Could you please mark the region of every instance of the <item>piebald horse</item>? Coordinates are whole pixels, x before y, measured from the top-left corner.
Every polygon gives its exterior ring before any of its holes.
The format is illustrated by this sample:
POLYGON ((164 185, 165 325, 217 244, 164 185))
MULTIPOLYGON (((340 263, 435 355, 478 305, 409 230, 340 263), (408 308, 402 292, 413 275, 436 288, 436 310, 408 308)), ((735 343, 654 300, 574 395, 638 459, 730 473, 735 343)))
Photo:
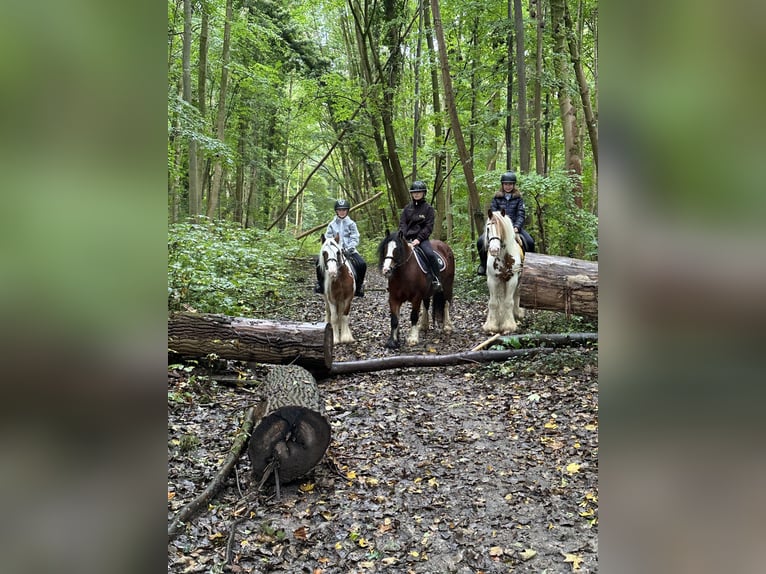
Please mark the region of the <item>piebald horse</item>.
POLYGON ((517 330, 517 320, 523 319, 524 311, 520 306, 520 281, 523 265, 524 253, 515 233, 511 220, 505 215, 505 211, 495 212, 489 211, 484 233, 484 244, 488 251, 486 275, 489 293, 489 299, 487 319, 482 327, 484 331, 494 333, 511 333, 517 330))
POLYGON ((355 341, 349 327, 349 314, 355 290, 355 278, 350 261, 344 254, 339 243, 339 236, 328 238, 324 238, 318 259, 318 265, 323 272, 324 280, 325 321, 332 326, 334 343, 350 343, 355 341))

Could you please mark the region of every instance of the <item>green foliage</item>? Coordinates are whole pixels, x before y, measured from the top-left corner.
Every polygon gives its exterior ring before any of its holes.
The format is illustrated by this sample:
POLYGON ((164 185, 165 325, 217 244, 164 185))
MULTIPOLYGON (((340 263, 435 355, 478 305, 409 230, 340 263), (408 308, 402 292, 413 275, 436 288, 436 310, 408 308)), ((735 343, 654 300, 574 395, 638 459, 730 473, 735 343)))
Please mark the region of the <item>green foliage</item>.
POLYGON ((563 333, 592 332, 598 331, 598 323, 596 319, 588 319, 580 316, 574 315, 567 317, 565 313, 551 311, 528 309, 524 321, 525 327, 524 334, 563 333))
POLYGON ((171 312, 193 307, 198 312, 221 313, 236 316, 249 316, 264 312, 263 305, 268 304, 276 306, 288 296, 287 283, 291 280, 290 261, 299 252, 299 245, 290 235, 274 230, 270 232, 256 229, 244 229, 239 225, 222 221, 198 223, 181 223, 170 226, 168 237, 168 305, 171 312))
POLYGON ((596 345, 577 348, 561 348, 552 353, 542 354, 531 357, 527 357, 522 361, 509 360, 501 363, 493 363, 485 367, 485 371, 499 378, 508 378, 516 376, 522 377, 527 376, 554 376, 568 373, 574 370, 591 370, 598 366, 598 354, 596 345))
MULTIPOLYGON (((598 218, 588 211, 577 207, 574 201, 574 180, 561 172, 555 172, 546 177, 530 173, 519 177, 519 183, 524 195, 528 215, 534 216, 538 207, 542 212, 547 245, 548 254, 584 259, 596 259, 598 250, 598 218)), ((536 222, 528 229, 532 235, 536 237, 536 222)), ((535 241, 541 241, 538 236, 535 241)))

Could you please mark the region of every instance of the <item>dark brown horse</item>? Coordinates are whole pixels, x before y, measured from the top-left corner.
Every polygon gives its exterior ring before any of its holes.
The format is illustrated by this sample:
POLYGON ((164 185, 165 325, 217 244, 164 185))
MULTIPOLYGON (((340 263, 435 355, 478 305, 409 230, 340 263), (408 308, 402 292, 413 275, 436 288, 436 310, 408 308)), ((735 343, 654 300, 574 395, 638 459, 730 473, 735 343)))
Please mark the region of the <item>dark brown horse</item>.
MULTIPOLYGON (((431 240, 431 246, 441 260, 440 280, 443 288, 442 292, 434 292, 431 279, 418 262, 413 247, 406 240, 401 232, 387 234, 378 247, 379 269, 388 282, 391 332, 385 347, 392 348, 399 348, 399 318, 401 306, 408 300, 411 304, 411 327, 407 342, 411 346, 418 342, 420 332, 428 331, 428 309, 433 296, 433 326, 440 325, 446 333, 453 329, 450 317, 450 307, 452 303, 455 263, 453 252, 447 244, 438 240, 431 240)), ((422 266, 428 270, 427 262, 422 266)))

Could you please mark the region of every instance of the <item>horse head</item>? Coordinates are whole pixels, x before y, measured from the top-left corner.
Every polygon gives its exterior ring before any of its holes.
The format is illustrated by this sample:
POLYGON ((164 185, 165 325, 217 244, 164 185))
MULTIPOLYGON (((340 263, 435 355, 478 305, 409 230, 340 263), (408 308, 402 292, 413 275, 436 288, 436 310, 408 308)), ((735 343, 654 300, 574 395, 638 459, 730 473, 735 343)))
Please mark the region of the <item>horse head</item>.
POLYGON ((341 267, 344 263, 342 250, 339 243, 339 236, 325 238, 319 256, 320 263, 325 273, 332 279, 336 278, 341 267))
POLYGON ((508 247, 509 243, 515 241, 515 235, 512 223, 509 218, 505 215, 505 209, 498 212, 494 212, 489 209, 485 230, 484 242, 490 255, 497 257, 500 252, 508 247))
POLYGON ((382 274, 386 278, 390 278, 395 268, 401 263, 406 242, 401 231, 394 233, 387 231, 385 236, 380 245, 378 250, 379 260, 379 268, 382 274))

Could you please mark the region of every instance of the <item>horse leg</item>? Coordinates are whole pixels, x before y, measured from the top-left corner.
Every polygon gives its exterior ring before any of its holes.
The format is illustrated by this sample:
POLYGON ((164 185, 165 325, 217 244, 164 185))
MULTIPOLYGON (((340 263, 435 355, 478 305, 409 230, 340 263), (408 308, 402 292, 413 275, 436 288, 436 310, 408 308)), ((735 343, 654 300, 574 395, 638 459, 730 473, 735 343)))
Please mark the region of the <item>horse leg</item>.
POLYGON ((343 342, 341 339, 341 334, 339 326, 339 322, 337 305, 335 301, 328 303, 328 309, 329 317, 327 322, 331 324, 333 332, 333 340, 335 344, 343 342))
POLYGON ((444 332, 453 332, 453 326, 450 315, 450 306, 451 308, 450 300, 445 300, 444 307, 444 311, 443 328, 444 332))
POLYGON ((515 279, 516 279, 516 284, 513 293, 514 315, 517 320, 522 320, 525 316, 525 310, 520 307, 520 295, 521 291, 520 286, 520 277, 518 274, 515 279))
POLYGON ((390 301, 389 300, 390 310, 390 316, 391 330, 389 338, 386 344, 386 348, 395 349, 400 347, 399 339, 399 313, 401 304, 390 301))
POLYGON ((498 278, 495 276, 491 267, 492 261, 490 259, 487 270, 487 280, 489 295, 487 318, 482 328, 485 332, 498 333, 500 330, 498 323, 499 311, 499 299, 500 295, 498 287, 498 278))
POLYGON ((332 324, 331 319, 331 306, 329 301, 329 297, 327 293, 327 291, 325 291, 324 301, 325 303, 325 322, 328 323, 332 324))
POLYGON ((346 295, 346 300, 343 306, 342 312, 339 317, 339 326, 341 342, 346 343, 354 342, 354 338, 350 330, 349 322, 349 318, 351 303, 354 295, 353 290, 353 283, 352 281, 350 291, 346 295))
POLYGON ((500 302, 501 306, 500 308, 502 320, 500 321, 500 325, 502 333, 511 333, 517 331, 517 325, 515 320, 514 299, 513 295, 515 289, 518 284, 518 279, 515 274, 509 281, 503 283, 503 295, 500 302))
POLYGON ((411 323, 411 327, 407 342, 410 345, 414 345, 418 343, 420 330, 428 331, 428 315, 421 299, 416 299, 412 301, 412 309, 410 317, 411 323))

